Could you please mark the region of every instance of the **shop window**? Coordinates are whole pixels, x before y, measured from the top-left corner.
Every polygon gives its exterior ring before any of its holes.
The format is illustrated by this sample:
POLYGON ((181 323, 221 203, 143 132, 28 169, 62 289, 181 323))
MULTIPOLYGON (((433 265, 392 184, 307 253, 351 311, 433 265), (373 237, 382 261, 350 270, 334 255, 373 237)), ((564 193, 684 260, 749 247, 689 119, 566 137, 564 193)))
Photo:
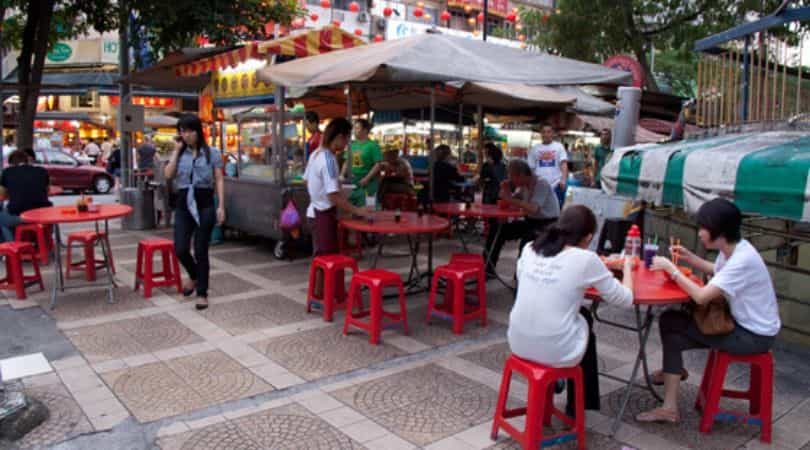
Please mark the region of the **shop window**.
POLYGON ((98 97, 97 92, 93 91, 88 91, 78 95, 71 96, 71 107, 76 108, 93 108, 98 106, 98 97))
POLYGON ((63 152, 50 150, 48 153, 48 161, 50 165, 69 166, 77 166, 76 161, 71 157, 63 152))

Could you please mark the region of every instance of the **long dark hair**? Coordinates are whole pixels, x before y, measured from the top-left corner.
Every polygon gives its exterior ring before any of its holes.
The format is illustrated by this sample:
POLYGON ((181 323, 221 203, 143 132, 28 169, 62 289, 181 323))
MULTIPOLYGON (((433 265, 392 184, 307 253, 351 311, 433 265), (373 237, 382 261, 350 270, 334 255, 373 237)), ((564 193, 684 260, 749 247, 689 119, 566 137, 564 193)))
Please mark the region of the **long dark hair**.
POLYGON ((742 214, 738 207, 730 201, 718 197, 703 204, 699 209, 696 216, 696 220, 699 226, 708 230, 711 239, 714 240, 721 236, 725 237, 729 243, 735 243, 741 241, 741 234, 742 214))
POLYGON ((351 124, 346 118, 336 118, 331 120, 324 131, 321 144, 322 147, 327 148, 331 145, 335 138, 341 135, 348 137, 351 133, 351 124))
MULTIPOLYGON (((197 142, 200 149, 203 149, 207 152, 209 148, 205 136, 203 132, 202 123, 200 119, 196 114, 187 113, 180 116, 177 123, 177 128, 178 134, 185 130, 195 131, 197 134, 197 142)), ((188 143, 183 142, 181 153, 187 149, 188 143)))
POLYGON ((579 245, 585 237, 596 232, 597 224, 595 215, 589 208, 583 205, 573 205, 563 210, 557 222, 550 226, 546 233, 537 238, 532 245, 532 249, 537 253, 547 257, 552 257, 560 253, 566 245, 573 246, 579 245))
POLYGON ((503 153, 501 149, 497 147, 493 142, 487 142, 484 147, 490 159, 491 159, 495 165, 500 164, 503 159, 503 153))

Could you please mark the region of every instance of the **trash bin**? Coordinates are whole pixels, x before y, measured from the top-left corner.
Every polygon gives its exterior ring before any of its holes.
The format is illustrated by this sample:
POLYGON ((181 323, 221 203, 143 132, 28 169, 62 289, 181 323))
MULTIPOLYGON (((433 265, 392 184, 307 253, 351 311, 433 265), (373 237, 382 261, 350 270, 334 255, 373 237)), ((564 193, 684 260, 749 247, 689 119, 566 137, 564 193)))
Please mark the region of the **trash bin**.
POLYGON ((120 198, 121 204, 128 205, 133 208, 133 212, 122 219, 122 228, 126 230, 140 230, 155 229, 155 223, 154 190, 148 187, 144 186, 139 188, 123 188, 120 192, 120 198))

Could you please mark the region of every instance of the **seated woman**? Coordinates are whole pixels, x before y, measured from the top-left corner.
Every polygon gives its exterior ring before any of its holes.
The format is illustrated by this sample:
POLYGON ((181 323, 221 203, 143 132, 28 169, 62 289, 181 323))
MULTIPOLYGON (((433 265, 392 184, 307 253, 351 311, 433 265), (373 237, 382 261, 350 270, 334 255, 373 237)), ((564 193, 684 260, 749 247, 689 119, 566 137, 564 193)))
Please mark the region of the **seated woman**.
MULTIPOLYGON (((595 253, 587 250, 596 230, 596 219, 592 211, 583 205, 574 205, 564 210, 558 221, 533 243, 526 245, 517 263, 518 286, 515 304, 510 314, 508 340, 511 351, 519 357, 552 367, 569 367, 581 364, 584 373, 585 401, 586 409, 599 409, 599 384, 595 337, 592 331, 592 319, 588 310, 583 307, 585 290, 595 287, 606 302, 628 308, 633 304, 631 259, 627 257, 623 270, 623 281, 619 282, 595 253)), ((573 415, 573 389, 569 385, 567 413, 573 415)))
POLYGON ((459 189, 456 184, 464 182, 464 177, 460 175, 456 166, 450 162, 451 150, 449 146, 443 144, 438 146, 434 149, 435 161, 433 172, 433 178, 432 182, 434 183, 433 199, 435 203, 446 203, 452 201, 457 198, 459 189))
POLYGON ((654 373, 652 377, 653 384, 663 384, 665 389, 664 402, 661 407, 639 414, 636 419, 642 422, 679 422, 678 397, 679 382, 689 377, 683 366, 682 350, 709 348, 736 354, 755 354, 770 351, 781 325, 775 290, 768 270, 760 254, 747 240, 741 238, 742 213, 732 202, 718 198, 704 204, 699 210, 696 218, 699 228, 698 236, 706 249, 720 251, 714 263, 703 259, 679 245, 669 251, 679 253, 682 260, 703 273, 713 275, 709 283, 702 287, 687 277, 667 258, 655 257, 652 268, 665 271, 697 304, 704 305, 716 300, 726 299, 736 328, 728 335, 705 335, 700 332, 692 317, 684 311, 667 311, 660 316, 659 326, 663 350, 663 369, 654 373))
POLYGON ((415 199, 416 195, 414 188, 413 172, 410 163, 405 159, 399 156, 397 148, 389 148, 384 151, 383 156, 384 160, 380 163, 381 167, 381 181, 378 195, 381 204, 385 205, 386 194, 405 194, 415 199))

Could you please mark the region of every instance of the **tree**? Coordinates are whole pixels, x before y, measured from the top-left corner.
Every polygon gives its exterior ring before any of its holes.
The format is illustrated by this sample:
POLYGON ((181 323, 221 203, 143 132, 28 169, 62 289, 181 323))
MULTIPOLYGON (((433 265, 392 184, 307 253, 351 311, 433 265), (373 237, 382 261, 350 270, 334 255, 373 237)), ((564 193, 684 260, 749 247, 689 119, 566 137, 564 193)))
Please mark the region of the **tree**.
MULTIPOLYGON (((770 12, 781 4, 781 0, 558 0, 555 14, 538 11, 522 10, 521 19, 530 44, 542 48, 553 48, 563 56, 594 62, 601 62, 608 57, 618 53, 631 53, 639 62, 645 73, 646 88, 657 92, 658 86, 650 71, 649 56, 652 48, 667 51, 671 49, 687 49, 670 55, 688 59, 679 61, 688 65, 692 46, 694 41, 742 23, 748 11, 770 12)), ((694 67, 691 72, 694 79, 694 67)))
MULTIPOLYGON (((103 32, 117 29, 121 0, 3 0, 3 47, 21 50, 18 60, 18 93, 20 100, 20 115, 17 143, 19 148, 33 147, 33 123, 40 90, 46 54, 58 40, 75 38, 93 30, 103 32)), ((295 0, 231 0, 226 2, 215 0, 129 0, 125 6, 130 10, 136 24, 145 27, 152 50, 158 54, 193 45, 195 36, 206 35, 211 41, 228 44, 264 35, 264 26, 269 21, 287 24, 297 15, 302 13, 295 0)))

